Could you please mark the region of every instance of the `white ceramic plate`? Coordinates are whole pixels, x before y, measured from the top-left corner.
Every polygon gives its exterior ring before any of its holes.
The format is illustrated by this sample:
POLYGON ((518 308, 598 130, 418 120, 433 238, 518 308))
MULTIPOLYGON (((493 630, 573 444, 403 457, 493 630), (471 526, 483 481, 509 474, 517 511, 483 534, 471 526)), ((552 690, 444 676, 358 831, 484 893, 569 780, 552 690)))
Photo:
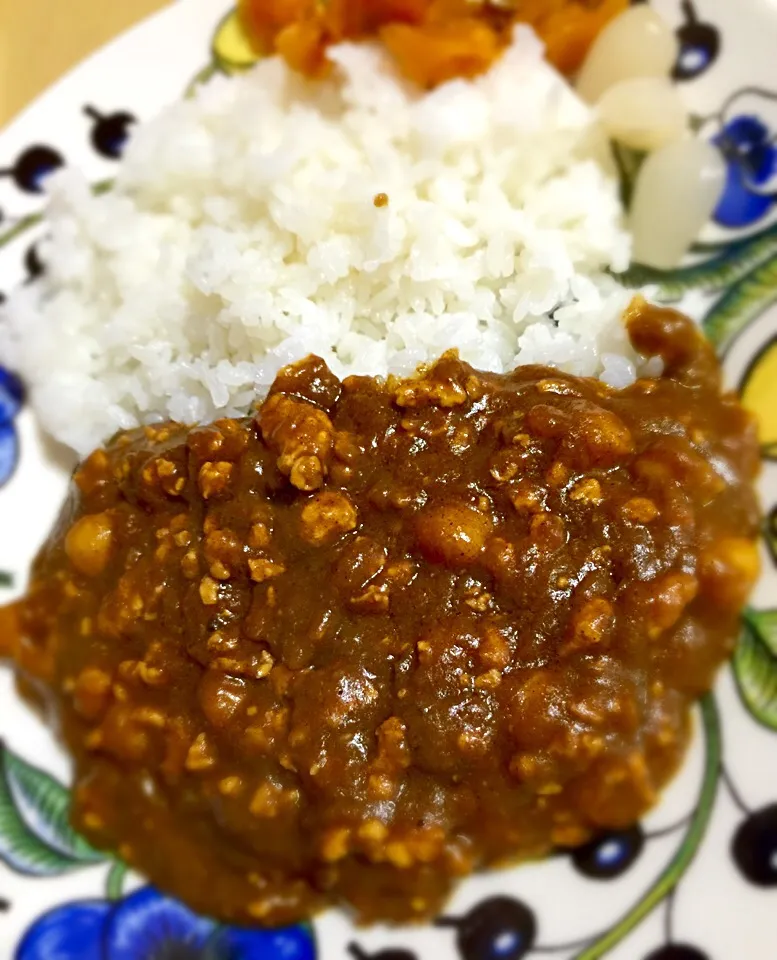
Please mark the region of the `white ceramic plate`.
MULTIPOLYGON (((0 670, 0 960, 339 960, 346 957, 380 960, 514 960, 540 955, 579 960, 607 957, 637 960, 770 960, 777 955, 777 614, 777 575, 777 467, 768 460, 777 453, 777 78, 774 74, 777 8, 766 0, 655 0, 655 5, 679 31, 683 53, 676 69, 702 136, 715 140, 727 158, 730 181, 716 220, 688 267, 665 275, 634 269, 633 283, 653 283, 656 295, 683 299, 724 355, 727 375, 762 418, 764 506, 771 515, 764 538, 764 576, 745 618, 738 654, 698 713, 695 743, 686 764, 658 807, 638 828, 605 838, 576 855, 474 878, 463 885, 447 908, 445 924, 423 928, 356 930, 342 912, 332 911, 306 926, 276 932, 236 931, 203 922, 79 842, 66 825, 68 765, 46 727, 17 699, 9 670, 0 670)), ((80 166, 96 181, 108 178, 134 118, 150 117, 198 78, 226 65, 213 54, 239 61, 245 54, 225 0, 184 0, 128 33, 68 75, 0 136, 0 292, 37 270, 35 214, 43 202, 36 191, 50 170, 63 162, 80 166)), ((30 559, 49 529, 67 484, 67 464, 45 444, 20 399, 14 377, 0 369, 0 603, 21 591, 30 559)))

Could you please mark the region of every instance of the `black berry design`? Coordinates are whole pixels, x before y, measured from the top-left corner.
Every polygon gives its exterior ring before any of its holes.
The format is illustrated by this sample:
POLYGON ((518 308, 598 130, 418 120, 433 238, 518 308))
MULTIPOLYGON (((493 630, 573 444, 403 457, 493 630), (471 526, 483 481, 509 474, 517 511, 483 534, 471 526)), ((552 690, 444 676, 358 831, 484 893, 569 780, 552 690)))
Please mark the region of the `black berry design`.
POLYGON ((508 897, 495 897, 482 902, 474 908, 464 918, 443 918, 437 921, 438 925, 455 927, 457 931, 457 947, 462 960, 520 960, 530 952, 536 942, 537 926, 533 911, 522 902, 508 897))
POLYGON ((711 24, 699 21, 693 0, 684 0, 681 7, 686 21, 676 32, 680 45, 680 52, 672 73, 675 80, 682 81, 692 80, 708 70, 717 59, 720 51, 720 34, 717 28, 711 24))
POLYGON ((628 870, 641 854, 645 843, 645 836, 640 824, 626 830, 609 832, 581 847, 574 849, 571 854, 572 861, 576 869, 588 878, 600 880, 609 880, 620 876, 628 870))
POLYGON ((417 960, 416 954, 403 949, 392 949, 384 950, 376 954, 369 954, 362 949, 359 945, 353 943, 348 946, 349 953, 357 960, 417 960))
POLYGON ((45 267, 39 256, 37 248, 37 244, 33 243, 28 249, 24 258, 24 265, 27 272, 27 282, 32 282, 44 273, 45 267))
POLYGON ((777 802, 750 814, 738 828, 732 841, 731 851, 734 860, 742 875, 752 884, 762 887, 777 886, 777 802))
POLYGON ((120 111, 104 115, 91 106, 86 106, 83 112, 94 121, 90 136, 91 143, 97 152, 107 159, 115 160, 121 157, 129 137, 130 127, 137 122, 133 115, 125 111, 120 111))
POLYGON ((650 953, 644 960, 709 960, 708 955, 692 945, 677 943, 671 943, 665 945, 650 953))
POLYGON ((44 184, 47 177, 64 165, 64 159, 57 151, 50 147, 43 145, 35 145, 26 149, 18 158, 13 167, 0 170, 0 176, 12 178, 16 186, 21 190, 28 193, 42 193, 44 184))

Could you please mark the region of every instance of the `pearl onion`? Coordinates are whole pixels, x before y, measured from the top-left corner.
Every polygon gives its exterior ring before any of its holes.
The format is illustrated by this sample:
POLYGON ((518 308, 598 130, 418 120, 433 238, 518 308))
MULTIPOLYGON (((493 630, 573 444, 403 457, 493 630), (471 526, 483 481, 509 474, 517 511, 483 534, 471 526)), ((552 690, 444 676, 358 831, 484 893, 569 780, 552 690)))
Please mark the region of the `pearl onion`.
POLYGON ((668 77, 676 61, 679 51, 678 39, 665 21, 650 7, 641 5, 628 9, 609 23, 600 34, 590 49, 577 80, 577 90, 580 96, 590 103, 595 103, 608 88, 621 81, 637 77, 668 77))
POLYGON ((619 83, 609 88, 597 104, 597 112, 602 126, 611 138, 632 149, 643 151, 655 150, 674 140, 684 137, 688 130, 688 114, 680 92, 667 78, 633 78, 619 83))
POLYGON ((726 175, 725 162, 717 149, 705 141, 689 139, 669 144, 646 158, 636 180, 630 214, 630 225, 633 238, 633 260, 660 269, 668 269, 677 265, 712 214, 720 198, 726 175))

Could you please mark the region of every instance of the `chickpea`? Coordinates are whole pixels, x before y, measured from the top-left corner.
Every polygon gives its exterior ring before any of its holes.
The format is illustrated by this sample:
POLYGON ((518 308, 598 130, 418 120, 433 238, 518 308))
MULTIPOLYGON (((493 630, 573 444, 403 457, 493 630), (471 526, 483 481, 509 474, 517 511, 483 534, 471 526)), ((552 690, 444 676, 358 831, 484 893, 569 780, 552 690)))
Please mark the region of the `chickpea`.
POLYGON ((464 502, 449 501, 441 504, 434 504, 423 509, 417 517, 416 531, 419 547, 430 561, 444 563, 449 566, 465 566, 471 564, 479 557, 492 530, 492 521, 488 515, 478 512, 475 508, 464 502))
POLYGON ((113 545, 113 521, 106 512, 83 517, 74 524, 65 538, 65 552, 74 567, 81 573, 91 577, 98 576, 107 566, 111 556, 113 545))
POLYGON ((73 692, 74 707, 79 714, 87 720, 96 720, 104 714, 110 702, 112 681, 110 674, 103 670, 96 667, 87 667, 77 678, 73 692))

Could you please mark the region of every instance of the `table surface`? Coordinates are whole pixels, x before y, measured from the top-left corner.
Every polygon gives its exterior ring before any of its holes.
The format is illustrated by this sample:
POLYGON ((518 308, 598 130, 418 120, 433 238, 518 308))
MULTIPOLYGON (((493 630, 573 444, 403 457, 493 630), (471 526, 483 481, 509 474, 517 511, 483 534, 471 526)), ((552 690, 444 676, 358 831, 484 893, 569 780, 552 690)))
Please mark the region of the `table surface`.
POLYGON ((135 22, 166 5, 171 0, 0 0, 0 128, 36 96, 79 61, 135 22))

